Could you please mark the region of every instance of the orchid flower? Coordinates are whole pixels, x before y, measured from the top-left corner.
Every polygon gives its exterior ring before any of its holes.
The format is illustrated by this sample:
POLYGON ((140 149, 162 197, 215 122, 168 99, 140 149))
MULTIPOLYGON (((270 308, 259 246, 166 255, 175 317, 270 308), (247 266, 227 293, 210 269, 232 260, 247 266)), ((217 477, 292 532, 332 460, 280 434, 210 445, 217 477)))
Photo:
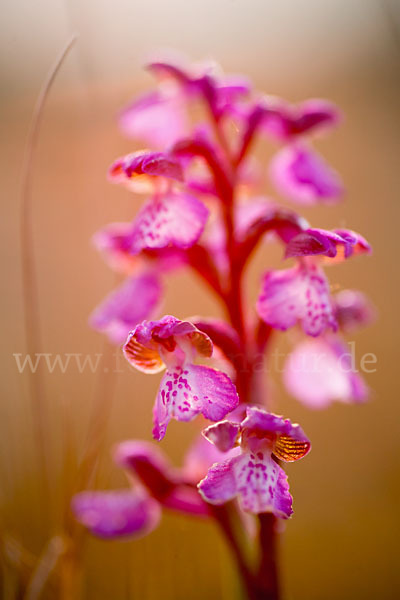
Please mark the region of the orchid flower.
POLYGON ((187 248, 193 245, 199 238, 203 230, 208 217, 208 210, 196 197, 171 189, 171 181, 181 181, 183 177, 180 162, 161 153, 148 153, 144 151, 123 157, 114 162, 109 171, 109 179, 116 183, 122 183, 134 192, 153 192, 153 196, 142 208, 132 224, 129 239, 129 252, 134 255, 145 249, 164 248, 170 246, 175 246, 179 248, 187 248))
POLYGON ((203 498, 210 503, 218 504, 225 503, 238 495, 242 509, 254 513, 272 512, 276 517, 289 518, 292 513, 292 498, 289 492, 286 474, 273 457, 289 462, 303 458, 309 451, 312 446, 300 426, 278 416, 256 407, 250 407, 244 420, 240 423, 225 421, 210 426, 203 432, 206 438, 222 451, 228 451, 238 443, 241 449, 240 455, 216 464, 210 468, 207 475, 197 486, 203 498))
POLYGON ((167 425, 172 417, 180 421, 190 421, 200 413, 207 419, 217 421, 237 407, 239 401, 235 387, 227 375, 212 368, 193 364, 196 354, 206 357, 211 357, 213 346, 210 338, 189 322, 182 321, 172 316, 164 316, 160 321, 145 321, 137 326, 130 334, 124 346, 124 354, 129 363, 137 369, 146 373, 157 373, 167 368, 166 372, 161 382, 153 412, 154 420, 153 437, 159 441, 165 436, 167 425))
POLYGON ((328 328, 337 331, 336 317, 327 279, 320 265, 323 262, 330 264, 346 259, 353 255, 372 252, 370 246, 362 236, 350 230, 336 230, 332 232, 320 229, 306 229, 290 239, 286 247, 286 258, 294 257, 298 258, 298 265, 289 269, 269 272, 264 276, 261 293, 258 299, 257 308, 259 316, 272 327, 283 330, 290 328, 300 321, 305 333, 312 336, 318 336, 328 328))

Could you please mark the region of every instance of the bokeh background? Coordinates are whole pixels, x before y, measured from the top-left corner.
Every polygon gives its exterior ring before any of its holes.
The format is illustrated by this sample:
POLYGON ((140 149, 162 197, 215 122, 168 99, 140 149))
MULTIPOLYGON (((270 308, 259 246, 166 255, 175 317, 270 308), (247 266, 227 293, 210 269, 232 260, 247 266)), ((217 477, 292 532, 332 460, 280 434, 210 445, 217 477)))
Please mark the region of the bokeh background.
MULTIPOLYGON (((310 412, 286 395, 275 373, 271 386, 275 409, 301 422, 314 444, 309 458, 287 469, 295 501, 295 517, 286 525, 281 551, 285 598, 295 600, 371 599, 391 600, 400 597, 398 559, 400 414, 398 384, 398 258, 400 119, 400 7, 397 0, 217 0, 168 1, 40 0, 34 3, 19 0, 3 3, 0 43, 2 136, 1 184, 3 216, 1 223, 3 290, 1 297, 1 400, 0 411, 2 557, 14 553, 15 565, 38 558, 59 526, 63 501, 73 481, 100 390, 115 383, 96 485, 102 487, 124 486, 124 476, 111 464, 110 449, 117 440, 139 437, 150 439, 152 402, 158 381, 122 367, 113 382, 103 380, 104 374, 73 368, 46 374, 46 439, 51 480, 50 498, 43 492, 32 436, 32 421, 26 378, 18 373, 13 353, 24 353, 19 240, 19 182, 24 146, 35 98, 53 60, 72 31, 80 36, 56 81, 46 107, 34 169, 33 185, 35 246, 44 353, 104 353, 104 340, 87 326, 87 315, 115 283, 115 278, 90 245, 91 234, 108 222, 130 219, 139 204, 128 193, 105 183, 105 171, 112 160, 133 147, 117 130, 116 114, 136 93, 151 86, 151 78, 140 69, 147 52, 164 46, 178 49, 197 59, 214 58, 229 72, 245 72, 261 90, 297 101, 312 97, 328 97, 339 105, 347 117, 339 130, 318 144, 321 151, 343 176, 347 190, 345 201, 335 207, 308 209, 304 213, 314 226, 355 228, 374 245, 374 255, 332 268, 329 275, 336 288, 357 287, 368 293, 380 312, 377 323, 354 336, 358 357, 370 351, 377 355, 377 371, 366 377, 372 391, 370 403, 360 407, 337 404, 322 412, 310 412)), ((82 550, 84 599, 128 598, 142 600, 162 597, 166 600, 239 597, 236 575, 226 547, 214 526, 165 515, 160 528, 145 539, 128 542, 105 542, 89 539, 82 550)), ((218 315, 221 311, 196 279, 181 273, 171 278, 164 310, 182 317, 192 314, 218 315)), ((172 424, 164 446, 177 464, 199 425, 172 424)), ((256 258, 249 279, 250 296, 255 297, 261 271, 280 260, 280 251, 265 245, 256 258)), ((3 598, 15 598, 15 571, 4 560, 3 598)), ((291 342, 288 334, 276 342, 284 349, 291 342)))

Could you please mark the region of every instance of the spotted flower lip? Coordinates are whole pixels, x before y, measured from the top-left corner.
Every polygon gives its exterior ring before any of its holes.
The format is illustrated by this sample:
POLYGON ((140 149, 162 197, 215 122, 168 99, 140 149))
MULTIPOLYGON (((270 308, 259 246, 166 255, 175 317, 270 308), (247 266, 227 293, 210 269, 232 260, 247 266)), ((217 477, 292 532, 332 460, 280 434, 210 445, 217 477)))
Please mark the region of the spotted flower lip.
POLYGON ((349 347, 337 336, 323 336, 317 339, 308 339, 299 343, 291 353, 284 366, 284 383, 290 394, 307 407, 313 409, 324 409, 335 401, 346 403, 362 403, 368 398, 368 389, 361 375, 354 369, 349 347))
POLYGON ((310 442, 300 426, 257 407, 249 407, 245 419, 239 424, 234 422, 226 421, 209 426, 202 434, 220 449, 224 447, 228 450, 239 442, 242 454, 213 465, 209 470, 207 475, 198 485, 199 492, 205 500, 213 504, 222 504, 237 496, 243 510, 255 513, 271 512, 281 518, 289 518, 292 513, 292 501, 286 475, 282 468, 274 461, 273 456, 287 462, 292 462, 304 457, 311 449, 310 442))
POLYGON ((274 156, 270 165, 270 176, 278 192, 294 202, 304 205, 312 205, 320 203, 331 204, 337 202, 343 194, 344 190, 340 177, 324 160, 320 155, 309 147, 303 144, 296 143, 286 146, 274 156))
POLYGON ((134 255, 146 250, 174 247, 185 249, 194 245, 199 239, 203 231, 209 216, 209 212, 205 205, 195 197, 185 193, 175 193, 169 192, 168 194, 152 198, 143 205, 132 224, 129 241, 129 252, 134 255))
POLYGON ((333 304, 330 293, 329 284, 322 270, 315 264, 299 264, 291 269, 271 271, 266 273, 263 280, 261 292, 256 305, 259 316, 272 327, 284 331, 300 322, 305 333, 314 337, 319 335, 329 328, 336 332, 337 326, 333 304))
POLYGON ((141 150, 116 159, 109 169, 108 174, 108 178, 112 183, 123 184, 136 193, 163 192, 169 189, 171 180, 181 182, 183 181, 183 171, 181 165, 177 159, 161 152, 153 152, 146 150, 141 150))
POLYGON ((238 406, 239 400, 235 386, 227 375, 215 369, 193 364, 193 360, 197 354, 207 357, 211 356, 213 347, 210 338, 191 323, 180 320, 168 315, 157 321, 144 321, 131 332, 123 349, 125 357, 135 368, 146 373, 157 373, 166 368, 166 372, 161 382, 153 412, 154 422, 153 435, 159 442, 165 435, 167 426, 172 417, 181 421, 190 421, 199 414, 213 421, 218 421, 238 406))
POLYGON ((372 250, 370 245, 363 236, 351 230, 339 229, 331 231, 320 229, 315 229, 309 228, 295 236, 288 243, 286 249, 285 258, 318 255, 323 255, 328 259, 327 262, 339 262, 354 255, 365 253, 371 254, 372 250))

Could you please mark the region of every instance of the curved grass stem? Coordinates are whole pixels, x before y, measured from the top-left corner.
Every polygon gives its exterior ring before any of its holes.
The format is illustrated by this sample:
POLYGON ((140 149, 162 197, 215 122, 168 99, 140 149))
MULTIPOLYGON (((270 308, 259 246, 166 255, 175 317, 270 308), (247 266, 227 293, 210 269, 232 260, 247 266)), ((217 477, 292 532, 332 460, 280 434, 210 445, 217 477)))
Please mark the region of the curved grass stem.
MULTIPOLYGON (((36 102, 25 147, 25 153, 21 173, 21 204, 20 227, 22 279, 22 290, 24 313, 24 329, 27 354, 32 358, 42 347, 42 334, 41 330, 39 298, 35 258, 35 250, 33 230, 33 200, 32 191, 33 165, 39 137, 41 123, 43 118, 45 105, 53 83, 66 57, 77 39, 77 35, 72 35, 65 45, 49 71, 36 102)), ((29 388, 34 431, 34 438, 37 449, 40 472, 42 476, 42 481, 47 499, 50 490, 47 455, 46 454, 45 392, 43 369, 39 360, 36 372, 29 370, 29 388)))

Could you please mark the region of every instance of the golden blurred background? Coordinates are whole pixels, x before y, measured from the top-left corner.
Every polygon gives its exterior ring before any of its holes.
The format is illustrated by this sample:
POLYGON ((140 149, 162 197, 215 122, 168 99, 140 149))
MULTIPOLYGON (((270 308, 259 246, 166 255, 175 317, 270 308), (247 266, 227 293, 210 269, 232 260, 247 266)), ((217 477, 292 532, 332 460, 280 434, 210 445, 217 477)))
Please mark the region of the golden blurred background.
MULTIPOLYGON (((108 222, 129 220, 139 206, 136 199, 105 181, 106 168, 114 158, 132 149, 132 142, 123 138, 116 126, 117 111, 137 93, 151 87, 151 78, 140 69, 144 58, 153 48, 172 47, 197 59, 213 57, 228 72, 244 72, 258 89, 296 101, 323 96, 337 103, 347 118, 338 130, 318 144, 325 157, 342 174, 347 190, 345 201, 335 206, 306 209, 303 214, 317 227, 348 227, 363 233, 374 247, 374 254, 330 269, 329 276, 336 289, 355 287, 367 293, 379 310, 378 322, 354 336, 358 356, 371 352, 377 355, 377 371, 367 376, 372 399, 364 406, 336 404, 323 412, 311 412, 285 394, 277 374, 273 374, 274 409, 301 423, 313 442, 313 451, 307 459, 288 470, 294 501, 295 517, 285 526, 281 555, 286 600, 395 599, 400 597, 398 560, 400 447, 400 412, 397 374, 398 314, 398 239, 400 180, 399 156, 400 146, 400 6, 397 0, 213 0, 170 1, 40 0, 35 3, 5 1, 0 37, 2 137, 1 179, 4 216, 1 225, 3 283, 1 357, 1 528, 4 536, 21 544, 30 556, 38 557, 59 525, 63 499, 73 483, 99 387, 99 374, 73 368, 46 374, 46 440, 51 480, 50 496, 45 498, 32 437, 32 418, 25 377, 18 373, 13 353, 25 353, 19 231, 20 175, 24 146, 36 96, 53 60, 72 32, 79 36, 53 87, 46 109, 34 164, 33 184, 35 256, 37 266, 44 353, 104 353, 104 340, 86 324, 90 311, 115 284, 115 277, 89 243, 93 233, 108 222)), ((111 543, 90 538, 83 551, 83 597, 89 599, 180 600, 240 598, 234 567, 215 526, 165 514, 161 526, 146 539, 111 543)), ((117 376, 96 485, 102 489, 125 485, 125 477, 111 462, 110 450, 116 441, 132 438, 151 439, 151 406, 159 379, 130 371, 122 366, 117 376)), ((184 317, 190 314, 219 315, 220 309, 198 281, 184 272, 171 276, 164 312, 184 317)), ((177 464, 199 425, 172 423, 163 446, 177 464)), ((280 249, 264 245, 257 255, 248 280, 250 297, 256 297, 261 271, 282 260, 280 249)), ((13 581, 3 582, 3 598, 12 598, 13 581)), ((278 347, 287 348, 290 334, 279 336, 278 347)), ((8 567, 2 571, 12 578, 8 567)))

